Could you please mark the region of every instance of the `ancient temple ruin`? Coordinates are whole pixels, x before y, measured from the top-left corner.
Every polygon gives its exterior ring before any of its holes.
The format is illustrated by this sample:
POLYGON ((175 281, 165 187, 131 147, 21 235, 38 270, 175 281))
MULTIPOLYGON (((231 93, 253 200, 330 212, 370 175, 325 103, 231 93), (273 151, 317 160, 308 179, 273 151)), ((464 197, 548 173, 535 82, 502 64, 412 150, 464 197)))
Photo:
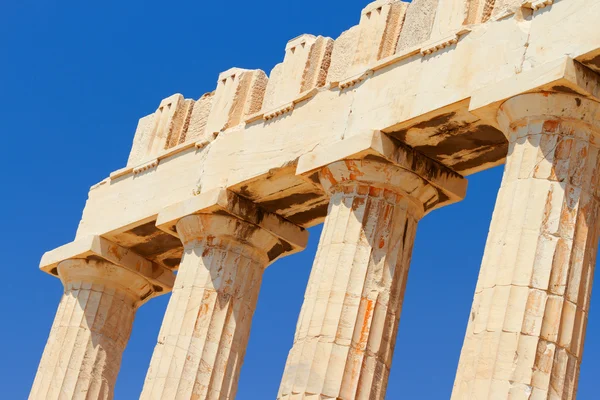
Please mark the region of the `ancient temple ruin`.
POLYGON ((415 0, 411 3, 394 0, 379 0, 364 7, 358 24, 334 39, 304 34, 288 42, 283 61, 269 72, 233 68, 219 75, 215 91, 195 100, 176 94, 161 101, 155 112, 140 119, 127 165, 92 187, 74 241, 44 254, 39 268, 59 278, 65 287, 29 399, 110 399, 137 308, 151 298, 172 292, 140 399, 234 399, 264 269, 281 258, 305 248, 308 227, 325 223, 277 399, 384 399, 415 233, 420 218, 437 218, 429 212, 465 198, 468 175, 505 163, 505 170, 496 205, 451 399, 575 399, 599 234, 600 184, 600 0, 415 0))

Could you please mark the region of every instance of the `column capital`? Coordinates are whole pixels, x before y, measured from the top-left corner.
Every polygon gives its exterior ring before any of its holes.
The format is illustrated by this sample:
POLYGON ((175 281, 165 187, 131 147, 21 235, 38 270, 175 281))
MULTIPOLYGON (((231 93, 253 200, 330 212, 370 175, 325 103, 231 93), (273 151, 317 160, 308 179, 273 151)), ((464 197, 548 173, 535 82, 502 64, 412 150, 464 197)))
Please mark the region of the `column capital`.
POLYGON ((133 305, 138 305, 142 302, 148 299, 155 293, 155 289, 150 282, 141 275, 135 273, 130 270, 121 267, 100 258, 90 258, 86 259, 70 259, 60 262, 57 267, 58 275, 67 291, 73 289, 87 289, 94 290, 94 287, 102 286, 104 291, 108 291, 112 290, 124 293, 131 301, 133 305))
POLYGON ((314 181, 317 174, 321 184, 326 191, 331 192, 349 184, 363 184, 375 186, 400 194, 407 195, 422 204, 425 214, 436 208, 462 200, 466 196, 467 181, 464 177, 445 166, 401 144, 379 131, 369 131, 342 140, 302 156, 299 160, 296 173, 314 181))
MULTIPOLYGON (((509 140, 512 131, 517 127, 529 125, 530 129, 535 127, 531 122, 538 120, 548 124, 553 122, 549 118, 556 120, 556 124, 574 123, 586 125, 595 132, 600 132, 600 103, 596 101, 574 93, 537 92, 518 95, 511 98, 502 103, 498 111, 497 118, 499 126, 509 140)), ((541 123, 539 128, 539 133, 543 132, 541 123)))
POLYGON ((193 214, 181 218, 176 225, 177 233, 185 248, 198 246, 201 242, 206 241, 210 246, 230 247, 231 241, 246 248, 240 253, 255 252, 263 258, 267 258, 265 265, 284 253, 289 253, 292 249, 281 244, 280 239, 268 231, 257 226, 231 216, 214 214, 193 214))
POLYGON ((176 277, 171 271, 144 258, 132 251, 97 235, 91 235, 45 253, 42 257, 40 264, 41 270, 61 279, 65 287, 74 280, 79 280, 92 284, 101 284, 115 287, 119 287, 136 296, 141 303, 145 302, 151 298, 171 291, 176 277))
POLYGON ((203 193, 169 207, 162 211, 158 216, 156 224, 159 229, 181 239, 184 244, 203 237, 210 236, 229 237, 248 244, 258 249, 264 250, 268 256, 270 263, 283 256, 295 253, 304 249, 308 240, 308 231, 277 215, 265 211, 251 201, 240 196, 226 189, 220 188, 203 193))

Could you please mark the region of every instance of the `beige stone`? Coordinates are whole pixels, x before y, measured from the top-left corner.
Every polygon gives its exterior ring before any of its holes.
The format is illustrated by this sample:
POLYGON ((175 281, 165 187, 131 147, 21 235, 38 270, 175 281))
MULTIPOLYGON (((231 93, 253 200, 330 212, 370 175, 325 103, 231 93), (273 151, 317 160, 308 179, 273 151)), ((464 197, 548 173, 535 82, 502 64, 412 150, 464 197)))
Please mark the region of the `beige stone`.
POLYGON ((206 145, 214 139, 214 132, 207 131, 206 126, 212 109, 212 105, 215 95, 214 91, 204 95, 196 101, 193 108, 187 132, 186 132, 184 141, 191 142, 206 142, 206 145))
MULTIPOLYGON (((527 91, 544 90, 565 86, 577 92, 580 81, 565 83, 569 80, 564 69, 556 67, 558 62, 564 64, 565 56, 561 49, 546 41, 550 24, 547 14, 569 14, 563 21, 552 20, 553 26, 564 26, 566 40, 560 39, 571 55, 593 66, 593 49, 600 41, 596 31, 584 27, 596 24, 588 9, 594 9, 596 0, 570 0, 554 4, 550 12, 535 14, 531 20, 519 20, 516 15, 476 26, 454 46, 424 58, 419 52, 407 57, 399 53, 391 58, 378 61, 384 65, 359 85, 342 92, 337 89, 322 90, 303 102, 284 118, 277 118, 269 121, 259 120, 232 129, 217 139, 204 151, 189 149, 161 155, 158 167, 135 177, 130 169, 92 189, 76 236, 108 233, 127 225, 151 219, 163 208, 186 199, 199 187, 204 190, 226 187, 237 191, 251 182, 267 182, 275 187, 278 183, 264 180, 275 171, 290 167, 301 156, 317 146, 326 146, 346 136, 351 136, 369 130, 381 130, 462 174, 470 174, 503 163, 506 153, 506 140, 497 128, 494 100, 504 100, 505 96, 490 98, 499 94, 498 87, 514 90, 508 97, 527 91), (535 52, 530 41, 537 41, 536 48, 548 48, 543 60, 534 63, 522 61, 535 52), (490 101, 482 106, 472 104, 485 92, 490 101), (469 148, 454 149, 453 140, 471 144, 469 148), (478 113, 485 109, 493 110, 490 115, 478 113), (586 32, 580 37, 575 35, 581 28, 586 32), (429 121, 434 121, 426 128, 420 128, 429 121), (554 72, 549 74, 549 66, 554 66, 554 72)), ((302 194, 306 188, 293 179, 293 167, 288 175, 283 173, 281 185, 287 189, 286 195, 302 194)), ((256 191, 251 198, 260 204, 263 188, 247 187, 256 191)), ((324 216, 323 212, 304 226, 320 223, 324 216)), ((287 209, 287 218, 294 212, 287 209)))
POLYGON ((328 71, 327 82, 329 83, 333 82, 338 83, 346 78, 350 77, 349 69, 354 59, 357 49, 358 42, 361 31, 360 26, 353 26, 353 27, 344 32, 335 40, 332 52, 330 67, 328 71))
POLYGON ((235 126, 243 122, 244 118, 260 111, 268 80, 264 72, 260 70, 246 70, 238 68, 233 68, 220 74, 215 94, 212 103, 211 111, 205 128, 206 134, 215 135, 222 131, 235 126))
POLYGON ((470 0, 440 0, 438 6, 432 29, 431 39, 436 39, 444 37, 457 31, 464 25, 470 21, 468 19, 470 0))
POLYGON ((70 259, 58 263, 55 272, 64 284, 65 291, 59 306, 31 391, 29 399, 112 399, 123 352, 129 338, 136 310, 140 305, 154 294, 156 290, 151 282, 142 275, 131 270, 111 263, 100 258, 87 257, 88 259, 70 259))
POLYGON ((455 201, 463 197, 467 182, 457 174, 398 146, 380 134, 369 134, 360 142, 354 139, 306 156, 298 165, 300 174, 318 170, 320 182, 331 196, 328 213, 306 292, 292 348, 289 354, 277 399, 337 398, 342 399, 383 399, 385 395, 417 223, 426 212, 447 202, 446 191, 455 191, 455 201), (438 186, 442 181, 451 182, 450 188, 438 186), (343 155, 349 156, 338 161, 329 161, 343 155), (374 161, 367 156, 384 160, 374 161))
POLYGON ((61 399, 65 398, 80 399, 112 399, 122 355, 128 340, 137 308, 155 296, 169 292, 172 288, 175 278, 172 272, 141 257, 132 251, 98 236, 88 236, 44 254, 40 264, 42 270, 61 279, 64 286, 64 294, 59 306, 30 394, 30 399, 61 399))
POLYGON ((343 33, 335 42, 332 58, 332 69, 328 77, 328 82, 338 82, 364 72, 375 62, 395 53, 403 23, 408 3, 396 0, 378 0, 365 7, 362 11, 359 25, 343 33))
POLYGON ((286 46, 284 61, 274 67, 270 74, 262 110, 267 115, 276 114, 278 109, 287 108, 303 93, 324 85, 331 59, 331 54, 333 47, 333 39, 305 34, 289 41, 286 46))
POLYGON ((265 267, 281 256, 297 251, 305 246, 308 232, 276 216, 263 212, 244 199, 223 190, 201 195, 194 199, 166 210, 158 219, 159 226, 173 235, 178 235, 184 246, 184 254, 147 375, 141 399, 234 399, 249 335, 251 323, 265 267))
POLYGON ((415 0, 410 2, 407 9, 402 31, 399 38, 397 48, 397 53, 415 46, 427 41, 430 37, 432 28, 439 0, 415 0))
POLYGON ((268 79, 263 71, 233 68, 220 74, 215 92, 206 94, 197 101, 184 99, 179 93, 163 100, 155 113, 141 119, 137 128, 128 164, 134 167, 156 158, 165 151, 176 147, 187 142, 196 142, 200 148, 211 142, 220 132, 240 124, 247 117, 258 112, 261 108, 268 79))
POLYGON ((175 146, 180 143, 180 138, 184 137, 192 110, 194 104, 192 100, 184 99, 181 94, 176 94, 163 100, 155 113, 140 120, 135 136, 128 164, 134 166, 141 164, 145 161, 151 159, 163 151, 175 146))
MULTIPOLYGON (((382 398, 385 390, 416 220, 433 210, 464 198, 466 176, 508 161, 486 249, 458 375, 454 398, 572 398, 575 393, 587 318, 596 237, 594 218, 596 194, 593 168, 597 150, 595 102, 600 100, 600 32, 597 27, 600 0, 527 1, 419 0, 409 4, 393 0, 380 0, 365 6, 359 23, 335 40, 305 34, 287 43, 285 58, 267 77, 260 71, 235 68, 220 74, 215 90, 192 102, 177 94, 162 101, 156 112, 140 120, 127 165, 92 187, 74 241, 43 256, 41 268, 67 282, 65 265, 86 263, 91 282, 110 271, 128 277, 118 291, 137 301, 108 311, 132 319, 135 308, 152 297, 171 291, 175 270, 181 268, 143 394, 148 398, 233 397, 259 288, 235 279, 213 282, 209 273, 236 274, 243 270, 258 284, 263 267, 305 247, 306 227, 327 223, 281 388, 281 398, 382 398), (242 320, 227 319, 223 310, 239 310, 242 320), (349 315, 364 316, 363 332, 349 315), (223 255, 215 264, 201 254, 223 255), (145 291, 141 295, 127 285, 138 283, 145 291), (219 240, 211 242, 206 232, 215 232, 219 240), (217 298, 226 308, 209 307, 217 298), (551 131, 550 121, 559 121, 557 131, 551 131), (230 296, 232 289, 244 294, 241 298, 230 296), (196 311, 208 304, 201 319, 196 311), (387 219, 386 210, 397 218, 387 219)), ((110 397, 123 346, 102 350, 98 359, 80 346, 104 326, 85 326, 74 349, 61 338, 74 333, 60 312, 88 313, 75 304, 88 293, 66 283, 65 294, 31 396, 88 387, 93 396, 110 397), (86 375, 89 368, 108 368, 102 354, 110 354, 114 368, 100 384, 86 375), (82 366, 78 376, 64 365, 82 366)), ((129 322, 110 330, 120 337, 128 336, 129 322)), ((114 296, 107 288, 88 295, 114 296)))
POLYGON ((575 399, 599 233, 597 218, 599 206, 597 198, 600 125, 596 119, 600 112, 600 103, 567 94, 525 94, 510 99, 501 106, 499 114, 500 125, 510 141, 509 155, 493 218, 453 392, 452 399, 493 398, 528 398, 535 386, 538 397, 575 399), (511 346, 503 342, 501 336, 508 332, 515 332, 517 340, 511 346), (491 304, 483 299, 492 297, 491 304), (490 361, 483 357, 489 353, 490 361))

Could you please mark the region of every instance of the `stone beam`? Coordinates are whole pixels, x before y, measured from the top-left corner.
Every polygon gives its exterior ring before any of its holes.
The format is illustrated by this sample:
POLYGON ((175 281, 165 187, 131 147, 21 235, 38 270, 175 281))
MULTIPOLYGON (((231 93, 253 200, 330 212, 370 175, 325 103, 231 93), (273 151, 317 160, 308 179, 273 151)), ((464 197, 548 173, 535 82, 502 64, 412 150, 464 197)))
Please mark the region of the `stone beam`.
MULTIPOLYGON (((462 200, 466 194, 466 182, 463 177, 443 165, 438 164, 380 132, 367 132, 337 142, 326 148, 317 150, 309 153, 300 158, 296 173, 310 178, 314 173, 339 160, 375 160, 385 163, 391 163, 403 170, 419 176, 438 191, 436 204, 424 202, 426 213, 442 206, 462 200)), ((395 187, 403 187, 405 177, 403 173, 396 176, 389 176, 388 185, 395 187)))
POLYGON ((162 267, 140 256, 131 250, 96 235, 90 235, 45 253, 40 262, 40 269, 48 274, 61 278, 57 268, 61 262, 68 260, 82 259, 87 260, 103 260, 141 276, 149 282, 153 287, 143 299, 144 302, 155 296, 170 292, 173 286, 175 276, 171 270, 162 267))
MULTIPOLYGON (((507 142, 491 115, 477 112, 481 94, 523 74, 536 86, 526 90, 548 90, 548 84, 561 79, 542 71, 564 59, 565 52, 592 67, 600 45, 600 37, 593 12, 600 7, 600 0, 564 0, 542 10, 518 9, 514 14, 469 27, 470 31, 459 36, 457 42, 425 56, 420 46, 403 50, 369 65, 365 79, 343 89, 327 83, 306 95, 298 91, 294 110, 266 121, 263 116, 246 119, 245 124, 227 129, 206 147, 184 143, 158 155, 155 165, 136 174, 132 166, 118 172, 91 190, 77 235, 99 234, 118 242, 127 235, 126 247, 144 244, 147 237, 122 231, 126 227, 133 229, 152 222, 162 209, 191 197, 195 191, 205 192, 220 187, 225 187, 300 225, 307 227, 322 222, 326 211, 326 200, 315 184, 295 176, 295 166, 299 157, 311 151, 365 131, 379 130, 461 174, 470 174, 503 163, 507 149, 507 142)), ((164 258, 149 251, 148 258, 158 261, 177 258, 176 253, 164 258)), ((147 236, 164 239, 156 230, 147 236)))
POLYGON ((179 237, 176 227, 177 222, 182 218, 189 215, 204 214, 212 214, 227 215, 256 226, 258 228, 268 231, 273 235, 278 238, 276 246, 268 251, 270 264, 281 256, 295 253, 304 249, 308 239, 308 232, 277 215, 266 212, 255 204, 233 192, 223 189, 215 189, 169 207, 162 211, 157 218, 156 227, 174 236, 179 237))
POLYGON ((483 119, 492 120, 496 117, 501 104, 512 97, 522 94, 539 92, 572 94, 591 99, 600 100, 600 75, 577 61, 565 56, 554 61, 546 63, 534 69, 526 71, 514 77, 509 78, 474 92, 471 98, 469 106, 469 112, 483 119))

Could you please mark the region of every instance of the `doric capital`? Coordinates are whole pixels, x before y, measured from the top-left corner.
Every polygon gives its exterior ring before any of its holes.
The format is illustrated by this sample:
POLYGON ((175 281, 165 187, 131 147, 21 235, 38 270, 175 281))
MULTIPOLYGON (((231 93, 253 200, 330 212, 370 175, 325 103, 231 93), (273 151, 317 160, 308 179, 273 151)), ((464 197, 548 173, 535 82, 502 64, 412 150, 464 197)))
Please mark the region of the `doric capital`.
POLYGON ((401 197, 407 196, 414 201, 421 210, 423 214, 440 203, 449 200, 440 190, 414 172, 400 167, 391 163, 365 159, 345 160, 332 163, 322 168, 319 172, 319 179, 325 190, 332 194, 338 192, 351 190, 358 186, 357 193, 361 193, 361 186, 367 193, 375 188, 380 189, 387 193, 386 198, 393 203, 397 203, 401 197))
POLYGON ((171 291, 176 276, 171 271, 144 258, 130 250, 96 235, 92 235, 65 245, 44 254, 40 263, 40 267, 43 271, 60 278, 66 288, 69 282, 77 280, 93 285, 98 284, 121 288, 136 297, 138 302, 145 302, 151 298, 171 291))
POLYGON ((349 185, 365 185, 374 186, 400 194, 409 196, 423 207, 423 212, 426 213, 436 208, 462 200, 466 194, 467 180, 447 167, 428 158, 419 153, 396 142, 381 132, 374 131, 350 137, 301 157, 298 163, 297 174, 309 177, 319 174, 319 180, 324 189, 329 192, 338 191, 349 185))
MULTIPOLYGON (((217 247, 228 248, 239 247, 239 253, 254 252, 264 259, 264 265, 268 264, 272 258, 276 258, 284 250, 278 237, 266 230, 232 216, 213 214, 195 214, 184 217, 177 222, 176 226, 178 234, 185 248, 191 248, 206 244, 217 247)), ((287 250, 291 250, 291 245, 287 250)))
POLYGON ((156 289, 146 278, 130 270, 116 265, 100 258, 96 259, 89 258, 87 259, 71 259, 63 261, 58 264, 57 271, 59 277, 67 290, 71 289, 72 285, 78 282, 82 283, 84 289, 86 286, 91 289, 102 286, 102 291, 106 291, 109 288, 122 293, 126 294, 133 304, 139 305, 154 294, 156 289))
POLYGON ((303 228, 298 226, 275 214, 266 212, 252 202, 226 189, 216 189, 196 196, 167 208, 159 214, 156 224, 158 228, 172 235, 180 238, 185 246, 192 245, 194 241, 203 240, 210 237, 219 238, 227 238, 247 244, 252 247, 264 251, 271 263, 280 257, 300 251, 305 248, 308 240, 308 232, 303 228))
POLYGON ((542 92, 518 95, 509 99, 500 106, 498 113, 498 122, 505 135, 510 139, 510 135, 514 128, 529 125, 533 122, 554 120, 559 124, 572 123, 586 126, 593 132, 600 132, 600 103, 580 95, 574 94, 542 92))

